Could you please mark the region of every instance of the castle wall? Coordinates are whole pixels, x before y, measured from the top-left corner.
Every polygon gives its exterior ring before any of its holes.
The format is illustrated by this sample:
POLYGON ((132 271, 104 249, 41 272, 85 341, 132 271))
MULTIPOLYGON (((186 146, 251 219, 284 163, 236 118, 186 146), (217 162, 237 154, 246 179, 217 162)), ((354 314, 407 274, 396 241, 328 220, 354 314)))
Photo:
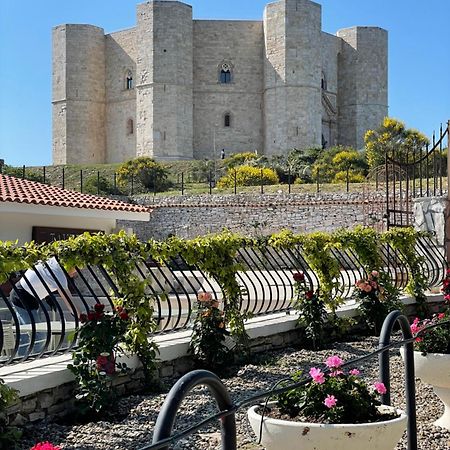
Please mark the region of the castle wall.
POLYGON ((101 28, 88 25, 61 25, 53 30, 53 164, 119 162, 138 156, 148 156, 159 160, 200 159, 218 158, 222 148, 226 154, 254 150, 267 155, 282 155, 291 149, 340 144, 362 148, 365 130, 376 128, 387 114, 387 31, 374 27, 356 27, 340 30, 336 36, 321 32, 321 6, 309 0, 282 0, 267 5, 263 21, 192 21, 192 7, 178 1, 158 0, 137 5, 137 27, 105 35, 101 28), (232 83, 220 83, 219 75, 221 63, 228 63, 232 71, 232 83), (126 88, 127 70, 132 72, 133 88, 126 88), (230 126, 225 126, 225 113, 231 116, 230 126))
POLYGON ((103 29, 89 25, 64 25, 53 28, 53 51, 54 55, 53 72, 53 164, 96 163, 104 163, 105 156, 105 46, 103 29))
POLYGON ((387 53, 388 48, 387 31, 376 27, 353 27, 337 31, 337 35, 343 40, 338 62, 339 96, 339 142, 344 145, 350 145, 361 149, 364 145, 364 135, 366 130, 378 128, 388 113, 388 76, 387 72, 388 68, 387 53))
POLYGON ((136 28, 126 30, 106 35, 106 155, 105 162, 110 163, 120 162, 136 157, 136 88, 127 89, 126 79, 129 70, 132 72, 134 86, 136 82, 137 38, 136 28), (130 128, 129 120, 132 120, 132 127, 130 128))
POLYGON ((262 100, 263 78, 263 27, 261 21, 194 21, 194 157, 198 159, 213 159, 219 157, 221 149, 225 149, 226 154, 245 151, 253 151, 257 148, 261 153, 263 148, 262 100), (219 75, 221 63, 226 61, 232 66, 232 82, 228 84, 219 84, 219 75), (226 113, 231 114, 231 125, 225 128, 224 119, 226 113), (216 154, 214 155, 214 137, 216 145, 216 154))
POLYGON ((324 143, 328 147, 336 145, 337 141, 337 103, 338 81, 338 56, 341 46, 341 40, 337 37, 328 33, 322 32, 321 41, 321 45, 322 77, 324 81, 322 85, 322 132, 324 143))
POLYGON ((265 113, 265 154, 282 154, 293 148, 305 148, 321 145, 322 125, 321 92, 321 6, 307 0, 284 0, 266 6, 264 22, 265 32, 265 89, 264 93, 265 113), (320 45, 310 45, 316 42, 320 45))
POLYGON ((192 91, 193 77, 193 34, 192 7, 179 2, 167 1, 157 1, 138 5, 138 53, 136 95, 137 101, 137 155, 169 160, 188 159, 193 158, 193 95, 192 91))

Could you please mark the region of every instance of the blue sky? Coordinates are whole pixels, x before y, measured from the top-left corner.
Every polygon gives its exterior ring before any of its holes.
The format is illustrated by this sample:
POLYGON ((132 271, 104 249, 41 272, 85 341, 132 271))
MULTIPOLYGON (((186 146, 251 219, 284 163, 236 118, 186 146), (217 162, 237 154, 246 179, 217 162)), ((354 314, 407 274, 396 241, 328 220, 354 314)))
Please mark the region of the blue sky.
MULTIPOLYGON (((51 164, 51 28, 62 23, 88 23, 103 27, 107 33, 135 25, 135 0, 0 0, 0 156, 10 165, 38 165, 51 164)), ((356 25, 373 25, 385 28, 389 31, 389 95, 390 115, 406 122, 407 126, 418 129, 429 135, 443 122, 450 119, 450 81, 449 32, 450 0, 318 0, 322 4, 323 30, 334 34, 340 28, 356 25)), ((189 3, 193 6, 194 18, 203 19, 261 19, 266 0, 194 0, 189 3)))

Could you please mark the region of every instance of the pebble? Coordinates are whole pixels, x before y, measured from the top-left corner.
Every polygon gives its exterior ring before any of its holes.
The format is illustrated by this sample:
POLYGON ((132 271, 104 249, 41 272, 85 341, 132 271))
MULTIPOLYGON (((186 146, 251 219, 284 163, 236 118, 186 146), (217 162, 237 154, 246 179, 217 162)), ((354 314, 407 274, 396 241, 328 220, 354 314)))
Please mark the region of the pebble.
MULTIPOLYGON (((69 426, 45 421, 27 427, 18 450, 29 450, 35 443, 48 440, 63 450, 137 450, 151 443, 153 428, 166 393, 145 395, 133 395, 119 400, 117 412, 119 416, 117 420, 69 426), (119 419, 125 414, 125 418, 119 419)), ((313 365, 321 364, 329 356, 337 354, 345 360, 356 358, 377 348, 378 343, 376 338, 367 338, 362 340, 335 344, 330 348, 320 351, 297 350, 292 348, 255 356, 251 363, 237 369, 233 375, 223 379, 234 401, 237 402, 268 389, 275 383, 294 370, 302 369, 306 371, 313 365)), ((418 422, 418 450, 444 450, 450 448, 450 432, 431 425, 443 412, 442 404, 433 392, 432 388, 416 379, 417 418, 418 422)), ((216 405, 205 388, 197 388, 184 400, 176 422, 175 431, 183 430, 217 411, 216 405)), ((177 450, 212 450, 221 449, 219 423, 209 425, 192 436, 179 440, 173 448, 177 450)), ((392 404, 405 409, 405 401, 403 363, 397 350, 392 350, 391 355, 391 394, 392 404)), ((264 450, 255 437, 248 423, 245 409, 236 413, 238 450, 264 450)), ((362 374, 372 381, 378 379, 378 363, 376 358, 361 366, 362 374)), ((407 450, 406 435, 394 450, 407 450)))

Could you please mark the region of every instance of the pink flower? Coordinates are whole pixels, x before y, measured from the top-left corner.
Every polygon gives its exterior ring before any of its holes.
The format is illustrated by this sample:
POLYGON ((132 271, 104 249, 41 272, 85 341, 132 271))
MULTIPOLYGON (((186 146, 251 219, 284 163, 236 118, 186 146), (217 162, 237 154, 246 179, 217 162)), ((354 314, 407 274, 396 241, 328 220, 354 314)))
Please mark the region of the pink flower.
POLYGON ((207 302, 211 300, 212 298, 212 297, 211 293, 207 292, 200 292, 199 294, 198 292, 197 298, 199 302, 207 302))
POLYGON ((310 369, 309 373, 312 378, 316 383, 321 384, 325 382, 324 373, 319 369, 314 367, 310 369))
POLYGON ((450 294, 446 294, 445 296, 444 294, 444 300, 448 302, 450 302, 450 294))
POLYGON ((336 405, 337 401, 337 400, 334 395, 327 395, 327 397, 324 401, 324 403, 326 407, 331 409, 332 408, 336 405))
POLYGON ((343 361, 340 357, 336 356, 331 356, 326 360, 326 364, 328 368, 339 368, 342 366, 343 362, 343 361))
POLYGON ((374 271, 371 272, 371 274, 372 276, 377 278, 378 276, 379 278, 379 272, 374 270, 374 271))
POLYGON ((38 443, 31 448, 30 450, 60 450, 60 447, 56 446, 55 446, 49 442, 40 442, 42 443, 38 443))
POLYGON ((388 391, 387 390, 385 386, 382 382, 375 382, 374 385, 375 390, 380 394, 384 394, 388 391))
POLYGON ((440 320, 444 318, 445 318, 445 313, 439 313, 437 317, 438 317, 438 320, 440 320))
POLYGON ((372 291, 372 286, 371 286, 368 284, 366 284, 363 288, 364 291, 368 293, 372 291))
POLYGON ((419 325, 419 318, 415 318, 412 324, 410 325, 411 331, 414 335, 418 333, 421 329, 421 327, 419 325))
POLYGON ((359 370, 355 368, 356 369, 353 369, 349 371, 350 375, 356 376, 360 375, 360 371, 359 370))
POLYGON ((336 371, 332 371, 330 374, 331 377, 336 377, 343 374, 343 371, 341 370, 334 370, 336 371))

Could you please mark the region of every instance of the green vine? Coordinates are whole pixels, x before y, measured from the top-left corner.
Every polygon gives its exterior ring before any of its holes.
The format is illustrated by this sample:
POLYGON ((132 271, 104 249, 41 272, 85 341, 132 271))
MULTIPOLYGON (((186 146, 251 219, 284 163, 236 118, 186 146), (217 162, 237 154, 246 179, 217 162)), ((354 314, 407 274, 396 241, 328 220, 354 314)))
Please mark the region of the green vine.
POLYGON ((415 298, 417 306, 417 313, 420 318, 428 317, 430 312, 426 300, 425 291, 428 286, 426 278, 423 271, 424 258, 416 252, 416 246, 417 238, 425 233, 418 232, 412 228, 394 228, 382 234, 382 241, 391 245, 396 250, 397 250, 402 261, 409 269, 409 282, 404 290, 415 298))

